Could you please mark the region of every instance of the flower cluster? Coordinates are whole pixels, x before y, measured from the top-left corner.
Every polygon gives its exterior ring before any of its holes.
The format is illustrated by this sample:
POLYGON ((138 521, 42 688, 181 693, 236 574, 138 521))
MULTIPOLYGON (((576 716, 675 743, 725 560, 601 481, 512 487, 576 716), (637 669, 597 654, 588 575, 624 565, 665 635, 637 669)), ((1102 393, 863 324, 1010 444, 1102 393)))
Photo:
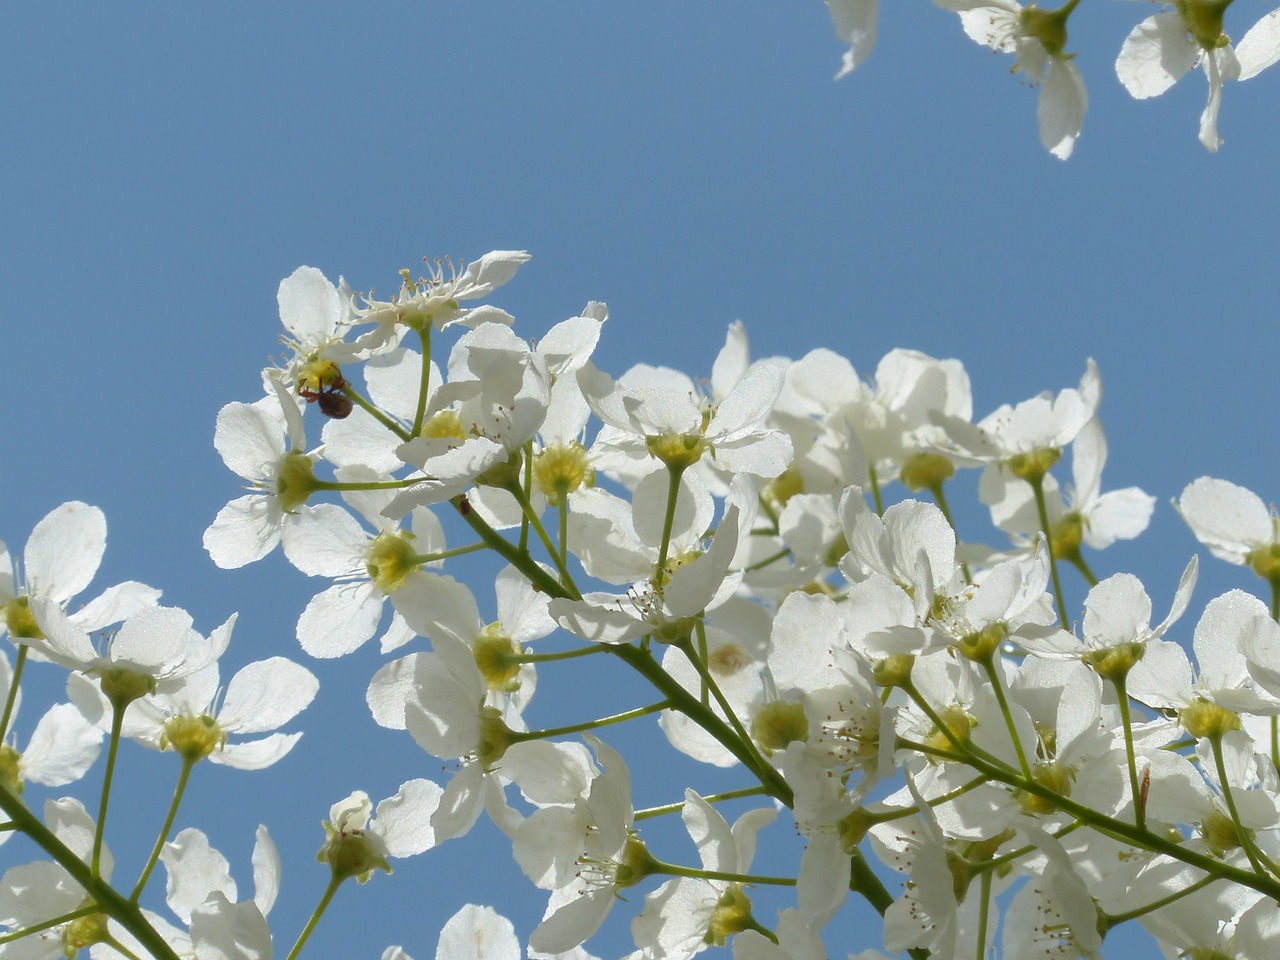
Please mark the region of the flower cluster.
MULTIPOLYGON (((1273 10, 1254 23, 1234 46, 1224 27, 1225 13, 1233 0, 1168 0, 1159 12, 1138 23, 1124 40, 1115 63, 1115 72, 1127 92, 1137 100, 1158 96, 1198 65, 1205 73, 1209 86, 1208 100, 1200 119, 1199 140, 1212 153, 1224 142, 1218 132, 1218 117, 1224 82, 1248 80, 1280 60, 1280 9, 1273 10)), ((1013 0, 933 0, 940 7, 958 14, 965 33, 976 42, 1015 57, 1012 72, 1020 74, 1032 85, 1040 87, 1037 110, 1041 143, 1052 155, 1064 160, 1070 156, 1082 129, 1088 99, 1075 51, 1068 51, 1068 22, 1081 0, 1068 0, 1053 11, 1013 0)), ((877 41, 877 0, 826 0, 838 38, 850 45, 837 78, 846 75, 869 57, 877 41)))
MULTIPOLYGON (((529 257, 498 250, 469 265, 444 262, 381 302, 304 266, 280 284, 280 312, 290 356, 263 373, 263 397, 222 408, 214 446, 251 490, 216 513, 204 544, 219 567, 242 567, 274 550, 322 586, 297 619, 297 642, 310 657, 341 658, 378 636, 385 661, 368 681, 364 707, 378 725, 447 763, 448 782, 413 777, 376 806, 359 788, 329 807, 318 857, 331 876, 320 906, 289 954, 297 957, 338 888, 465 835, 485 815, 509 838, 515 863, 547 905, 524 943, 529 957, 580 957, 625 896, 635 899, 634 956, 678 960, 720 947, 742 960, 823 958, 823 933, 857 893, 884 915, 884 949, 938 957, 1097 957, 1110 929, 1138 921, 1170 955, 1258 957, 1274 939, 1280 868, 1280 522, 1256 495, 1223 479, 1199 478, 1174 503, 1194 535, 1216 557, 1250 568, 1267 585, 1269 602, 1237 589, 1211 599, 1186 629, 1200 562, 1191 556, 1162 621, 1136 575, 1095 576, 1096 554, 1145 531, 1157 501, 1137 487, 1105 491, 1101 372, 1087 359, 1079 383, 975 415, 962 362, 894 349, 866 376, 831 350, 753 362, 742 325, 732 325, 706 380, 642 363, 614 378, 591 359, 609 312, 597 301, 532 341, 516 335, 511 314, 485 302, 529 257), (609 727, 648 722, 690 763, 731 770, 739 786, 717 794, 682 785, 668 804, 636 810, 628 758, 606 741, 609 727), (577 659, 648 682, 656 699, 553 727, 534 723, 560 660, 577 659), (960 537, 946 492, 968 468, 999 542, 960 537), (796 836, 802 849, 783 873, 753 871, 758 839, 796 836), (492 594, 444 573, 454 557, 478 552, 495 560, 492 594), (646 822, 678 813, 698 858, 685 863, 646 822), (794 888, 782 909, 761 907, 761 888, 794 888)), ((101 511, 70 502, 40 521, 17 567, 5 552, 0 619, 17 652, 1 673, 0 808, 49 858, 9 868, 0 880, 0 956, 263 957, 273 950, 267 918, 281 881, 277 854, 264 827, 252 852, 254 896, 241 899, 227 861, 194 826, 173 831, 186 777, 202 759, 251 771, 283 760, 299 734, 278 732, 313 700, 318 683, 305 667, 279 656, 246 665, 222 688, 218 663, 230 646, 235 615, 206 636, 148 586, 122 583, 75 610, 69 601, 92 581, 106 538, 101 511), (179 791, 139 878, 118 888, 103 831, 118 748, 126 739, 180 758, 179 791), (14 734, 21 674, 31 660, 64 667, 70 703, 52 707, 20 748, 14 734), (61 787, 86 777, 108 739, 97 817, 75 798, 50 799, 39 818, 23 801, 24 782, 61 787), (166 869, 165 915, 141 906, 156 865, 166 869)), ((443 929, 437 958, 517 957, 515 928, 488 907, 464 906, 443 929)), ((971 32, 994 27, 996 6, 1025 27, 1013 4, 955 4, 971 32)), ((856 48, 873 34, 874 4, 846 5, 856 48)))

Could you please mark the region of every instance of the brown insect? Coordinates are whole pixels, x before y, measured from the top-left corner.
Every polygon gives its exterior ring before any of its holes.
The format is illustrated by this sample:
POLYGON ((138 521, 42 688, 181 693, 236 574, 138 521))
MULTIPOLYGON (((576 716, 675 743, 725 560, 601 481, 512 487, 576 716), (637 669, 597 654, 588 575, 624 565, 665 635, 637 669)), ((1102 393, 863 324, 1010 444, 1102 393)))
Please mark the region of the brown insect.
POLYGON ((322 415, 332 419, 345 419, 352 412, 354 405, 353 401, 340 391, 347 385, 345 379, 340 379, 315 391, 302 389, 298 390, 299 396, 303 397, 308 403, 317 402, 322 415))

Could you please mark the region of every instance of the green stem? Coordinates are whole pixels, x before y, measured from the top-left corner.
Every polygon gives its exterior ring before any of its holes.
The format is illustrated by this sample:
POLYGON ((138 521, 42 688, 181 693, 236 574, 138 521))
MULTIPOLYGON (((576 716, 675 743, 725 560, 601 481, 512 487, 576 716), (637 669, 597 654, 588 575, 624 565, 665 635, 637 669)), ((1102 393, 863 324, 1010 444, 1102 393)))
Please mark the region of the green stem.
POLYGON ((552 738, 595 729, 650 715, 670 707, 670 702, 665 700, 654 704, 598 719, 559 727, 523 732, 512 732, 510 736, 512 742, 520 742, 552 738))
POLYGON ((415 437, 421 434, 427 403, 430 392, 429 386, 431 361, 431 338, 432 326, 429 322, 417 330, 422 349, 420 380, 420 388, 411 433, 415 437))
POLYGON ((744 568, 744 572, 752 572, 770 566, 770 565, 791 555, 791 548, 784 547, 776 552, 744 568))
POLYGON ((122 730, 124 711, 128 704, 121 705, 113 702, 110 739, 92 850, 91 865, 91 874, 97 879, 100 875, 100 865, 108 803, 122 730))
POLYGON ((351 482, 329 481, 314 479, 311 484, 312 488, 316 490, 339 491, 378 490, 395 490, 408 488, 422 481, 423 477, 410 477, 399 480, 351 482))
POLYGON ((996 665, 993 657, 989 657, 981 663, 988 677, 1002 713, 1023 775, 1028 779, 1033 779, 1030 765, 1019 736, 1004 689, 1004 682, 1000 670, 996 665))
POLYGON ((111 947, 129 960, 141 960, 138 956, 129 949, 115 937, 108 932, 102 941, 104 943, 111 947))
MULTIPOLYGON (((698 619, 695 630, 697 639, 696 654, 702 664, 706 665, 709 661, 708 647, 704 620, 698 619)), ((705 678, 700 675, 700 699, 704 705, 709 705, 709 689, 705 678)), ((707 674, 709 675, 709 668, 707 674)))
POLYGON ((527 551, 521 551, 494 530, 472 509, 463 509, 464 496, 460 495, 450 500, 462 517, 483 542, 524 575, 535 588, 554 598, 581 599, 581 595, 571 584, 563 585, 532 560, 527 551))
MULTIPOLYGON (((765 789, 761 786, 755 786, 709 795, 701 798, 709 803, 715 803, 765 794, 765 789)), ((685 808, 685 801, 668 804, 635 811, 633 820, 638 821, 668 814, 680 812, 685 808)))
MULTIPOLYGON (((926 802, 926 806, 932 808, 944 805, 988 782, 986 777, 978 777, 964 784, 926 802)), ((876 824, 889 822, 907 817, 920 812, 918 803, 908 807, 896 808, 878 813, 871 813, 863 810, 868 824, 876 824)))
POLYGON ((779 877, 745 874, 708 870, 700 868, 688 867, 657 861, 654 872, 669 875, 696 879, 715 880, 747 884, 782 886, 795 886, 797 882, 794 878, 779 877))
POLYGON ((656 575, 660 578, 664 577, 664 572, 667 561, 671 534, 683 467, 668 466, 668 493, 658 560, 656 566, 656 575))
POLYGON ((628 664, 670 700, 672 708, 684 714, 720 743, 759 779, 767 792, 788 807, 794 804, 793 792, 780 773, 761 759, 748 737, 732 728, 711 709, 705 706, 662 669, 651 653, 633 645, 618 644, 605 647, 609 652, 628 664))
MULTIPOLYGON (((995 870, 1032 853, 1040 849, 1034 844, 1027 844, 1006 854, 985 861, 975 862, 969 861, 969 868, 971 872, 976 873, 995 870)), ((1083 826, 1082 822, 1076 821, 1050 834, 1055 838, 1060 838, 1083 826)))
POLYGON ((573 580, 565 562, 562 557, 562 553, 550 538, 524 490, 519 484, 514 483, 504 488, 516 499, 526 517, 534 529, 547 552, 554 561, 563 583, 571 585, 573 580))
POLYGON ((0 945, 12 942, 98 912, 98 905, 92 904, 21 929, 0 935, 0 945))
POLYGON ((992 876, 992 872, 988 871, 982 873, 980 880, 980 894, 982 898, 979 908, 979 915, 977 937, 977 960, 984 960, 986 953, 987 932, 988 926, 992 876))
MULTIPOLYGON (((709 692, 719 706, 725 717, 737 736, 754 759, 754 763, 748 765, 751 770, 761 771, 765 770, 774 771, 772 767, 759 751, 754 742, 712 676, 704 660, 700 659, 688 639, 675 645, 686 657, 698 673, 704 690, 709 692)), ((701 706, 714 715, 707 703, 702 701, 701 706)))
POLYGON ((1090 587, 1096 586, 1100 582, 1087 563, 1078 549, 1066 558, 1072 563, 1082 575, 1090 587))
POLYGON ((964 762, 964 757, 971 753, 1003 768, 1011 770, 1004 762, 969 742, 958 739, 933 707, 909 679, 900 686, 955 748, 955 753, 948 758, 964 762))
POLYGON ((972 752, 960 755, 948 750, 940 750, 923 743, 899 737, 897 741, 899 748, 913 750, 925 755, 968 764, 988 777, 1038 797, 1097 831, 1146 850, 1165 854, 1220 878, 1257 891, 1272 899, 1280 900, 1280 881, 1264 872, 1249 871, 1188 848, 1161 834, 1139 829, 1131 823, 1104 815, 1033 780, 1029 780, 1000 764, 994 764, 972 752))
POLYGON ((1250 862, 1259 873, 1277 874, 1277 867, 1256 846, 1249 830, 1242 824, 1234 798, 1233 791, 1226 772, 1221 746, 1221 735, 1208 737, 1214 756, 1216 769, 1224 800, 1232 821, 1235 826, 1238 839, 1250 862))
POLYGON ((596 645, 557 652, 513 655, 509 658, 512 662, 521 663, 532 663, 549 662, 572 659, 601 653, 605 652, 605 646, 597 644, 596 645))
POLYGON ((339 389, 346 396, 369 414, 403 441, 407 442, 415 436, 385 414, 364 397, 353 387, 348 383, 339 389))
POLYGON ((1103 922, 1108 929, 1167 906, 1190 894, 1191 894, 1216 881, 1218 878, 1211 875, 1207 875, 1189 885, 1145 906, 1118 914, 1103 913, 1103 922))
POLYGON ((482 541, 473 544, 428 554, 414 555, 405 562, 415 565, 423 565, 483 550, 487 546, 482 541))
POLYGON ((1122 675, 1111 677, 1115 690, 1122 721, 1131 791, 1135 810, 1135 824, 1140 829, 1145 828, 1145 805, 1143 801, 1137 772, 1129 700, 1126 689, 1126 678, 1122 675))
POLYGON ((3 714, 0 718, 0 744, 3 742, 9 731, 9 727, 15 708, 19 685, 27 657, 28 645, 24 643, 18 643, 18 649, 12 674, 11 682, 4 708, 3 714))
POLYGON ((130 901, 135 903, 139 901, 146 884, 158 861, 170 831, 176 818, 177 811, 196 761, 183 756, 180 773, 169 808, 167 815, 148 859, 130 896, 130 901))
POLYGON ((1057 562, 1054 555, 1046 501, 1043 488, 1043 475, 1036 479, 1028 481, 1032 487, 1041 526, 1045 538, 1051 574, 1060 621, 1063 628, 1068 629, 1069 622, 1057 567, 1057 562))
POLYGON ((568 535, 568 522, 567 491, 562 489, 559 494, 558 517, 558 536, 560 547, 560 564, 563 568, 567 563, 568 549, 567 545, 568 535))
POLYGON ((164 939, 152 927, 137 904, 130 902, 106 883, 49 829, 27 809, 23 802, 6 787, 0 784, 0 807, 17 824, 18 828, 50 855, 86 892, 97 903, 97 909, 108 914, 127 930, 158 960, 179 960, 178 956, 164 939))
POLYGON ((336 893, 342 881, 338 877, 332 876, 320 900, 287 956, 285 960, 295 960, 305 944, 336 893))
POLYGON ((873 463, 868 463, 868 477, 870 486, 877 515, 883 516, 884 508, 880 486, 876 469, 873 463))

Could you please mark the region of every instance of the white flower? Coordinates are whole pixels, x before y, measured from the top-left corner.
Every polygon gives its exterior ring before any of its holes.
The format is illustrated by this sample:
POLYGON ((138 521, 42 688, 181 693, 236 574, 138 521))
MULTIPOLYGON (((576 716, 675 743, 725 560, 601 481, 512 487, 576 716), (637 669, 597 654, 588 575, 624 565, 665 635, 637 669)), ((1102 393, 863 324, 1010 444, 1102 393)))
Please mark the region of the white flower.
POLYGON ((1082 77, 1074 62, 1074 55, 1063 51, 1067 40, 1066 21, 1079 0, 1071 0, 1057 10, 1041 10, 1034 3, 1024 7, 1015 0, 934 0, 938 5, 959 13, 965 32, 974 40, 995 50, 1016 55, 1013 72, 1023 72, 1033 84, 1041 87, 1037 111, 1042 145, 1057 158, 1065 160, 1070 156, 1081 130, 1087 103, 1087 96, 1082 77))
MULTIPOLYGON (((716 926, 717 919, 736 920, 750 914, 750 902, 741 884, 720 880, 677 878, 663 884, 646 897, 644 909, 632 924, 633 937, 644 956, 666 960, 687 960, 709 946, 723 946, 727 938, 716 926)), ((723 816, 693 790, 686 789, 682 817, 687 831, 697 847, 703 870, 725 873, 748 873, 754 856, 757 832, 775 819, 778 811, 768 808, 752 810, 740 817, 731 828, 723 816)))
POLYGON ((402 858, 417 855, 435 846, 437 839, 432 827, 432 817, 440 802, 442 790, 434 781, 418 778, 403 783, 396 794, 379 802, 375 813, 371 800, 364 791, 357 790, 331 807, 329 820, 325 824, 327 840, 319 855, 320 861, 329 863, 337 879, 353 876, 364 884, 376 868, 391 873, 388 857, 402 858))
POLYGON ((1002 463, 1012 465, 1020 476, 1020 461, 1034 459, 1043 454, 1056 454, 1073 440, 1094 417, 1101 399, 1101 383, 1096 363, 1090 358, 1077 388, 1065 388, 1054 397, 1047 392, 1013 406, 1003 405, 975 425, 954 416, 936 414, 935 419, 950 436, 949 452, 975 463, 1002 463))
POLYGON ((252 493, 227 503, 204 533, 203 544, 216 564, 224 569, 240 567, 264 558, 284 536, 289 537, 296 513, 315 489, 314 464, 318 456, 304 452, 305 440, 301 410, 278 379, 271 379, 272 394, 253 404, 233 403, 224 406, 218 415, 214 443, 226 466, 251 483, 252 493))
MULTIPOLYGON (((408 624, 399 607, 416 600, 428 578, 416 557, 444 550, 444 534, 438 519, 426 508, 416 508, 412 514, 412 533, 379 513, 390 497, 365 495, 351 498, 378 532, 371 536, 349 512, 334 504, 320 504, 297 516, 288 545, 288 559, 307 575, 333 577, 336 582, 312 598, 298 619, 296 632, 303 649, 312 656, 327 658, 342 656, 355 651, 374 635, 382 618, 387 599, 396 610, 380 644, 383 653, 398 648, 423 631, 419 624, 408 624)), ((338 474, 343 481, 370 479, 370 472, 349 468, 338 474)))
MULTIPOLYGON (((24 548, 21 567, 17 570, 8 549, 0 542, 0 634, 7 631, 17 643, 40 634, 29 607, 32 598, 41 597, 52 600, 65 610, 70 600, 91 583, 102 560, 106 543, 106 521, 101 509, 76 501, 61 504, 37 523, 24 548)), ((160 591, 140 583, 130 581, 109 588, 98 597, 68 615, 85 630, 96 630, 118 621, 144 606, 154 605, 160 595, 160 591)))
POLYGON ((596 440, 650 470, 660 469, 663 464, 684 469, 698 462, 707 453, 721 469, 772 478, 786 469, 792 455, 792 445, 786 434, 763 425, 782 389, 784 369, 768 362, 757 365, 737 383, 729 394, 715 403, 701 396, 689 378, 667 368, 635 367, 617 382, 588 362, 577 373, 578 383, 590 408, 608 427, 596 440))
MULTIPOLYGON (((262 769, 275 763, 290 751, 303 734, 273 732, 310 705, 318 689, 318 680, 305 668, 284 658, 276 657, 248 664, 237 672, 222 692, 217 662, 187 677, 181 685, 139 701, 126 715, 122 734, 157 749, 173 749, 185 760, 196 762, 207 758, 213 763, 244 770, 262 769), (269 736, 238 741, 229 739, 264 733, 269 736)), ((69 687, 79 707, 102 726, 109 726, 109 717, 96 714, 100 707, 80 691, 97 689, 74 678, 69 687)))
MULTIPOLYGON (((1079 433, 1072 444, 1072 473, 1074 484, 1064 493, 1051 473, 1044 477, 1044 494, 1055 554, 1060 557, 1067 556, 1082 543, 1094 549, 1104 549, 1120 539, 1134 539, 1147 528, 1156 499, 1135 486, 1101 493, 1101 473, 1107 457, 1106 440, 1096 416, 1079 433)), ((1003 470, 989 466, 980 480, 980 499, 991 508, 993 522, 1012 536, 1015 543, 1024 548, 1031 544, 1040 530, 1040 522, 1033 492, 1027 484, 1013 481, 1003 470)))
POLYGON ((1224 480, 1201 476, 1186 487, 1174 505, 1196 537, 1218 558, 1237 565, 1251 565, 1260 576, 1268 577, 1276 560, 1273 554, 1280 554, 1280 520, 1254 492, 1224 480))
POLYGON ((146 607, 133 614, 107 642, 105 651, 96 650, 87 633, 68 617, 55 601, 38 597, 32 604, 32 611, 45 637, 35 642, 45 656, 68 669, 82 672, 96 678, 104 685, 121 682, 122 677, 131 676, 150 686, 150 693, 159 685, 179 681, 214 662, 226 648, 234 621, 234 616, 206 638, 192 628, 192 619, 185 610, 171 607, 146 607))
MULTIPOLYGON (((237 887, 225 857, 210 845, 207 836, 197 829, 188 828, 180 831, 173 840, 165 844, 159 858, 167 871, 166 902, 183 923, 192 924, 194 912, 217 893, 231 903, 236 903, 237 887)), ((261 917, 265 917, 274 905, 279 889, 281 869, 280 861, 275 845, 265 827, 259 826, 255 834, 255 842, 251 858, 255 891, 252 901, 261 917)))
POLYGON ((485 296, 511 279, 520 266, 531 258, 525 251, 493 251, 470 263, 436 260, 428 275, 413 281, 408 270, 402 271, 402 283, 394 299, 385 302, 364 296, 364 305, 355 311, 354 324, 375 323, 376 329, 358 338, 356 345, 363 349, 373 349, 395 339, 408 327, 424 330, 430 328, 441 330, 457 323, 473 327, 484 322, 512 323, 513 317, 501 310, 488 306, 463 308, 459 302, 485 296))
MULTIPOLYGON (((1138 24, 1126 38, 1116 62, 1116 73, 1132 97, 1143 99, 1161 95, 1193 67, 1200 64, 1209 81, 1209 96, 1200 120, 1199 140, 1211 152, 1216 152, 1223 142, 1218 132, 1217 123, 1224 81, 1242 79, 1242 65, 1222 28, 1222 16, 1230 0, 1177 0, 1174 10, 1157 13, 1138 24)), ((1259 60, 1265 56, 1260 49, 1250 56, 1259 60)), ((1254 61, 1251 76, 1264 66, 1254 61)))

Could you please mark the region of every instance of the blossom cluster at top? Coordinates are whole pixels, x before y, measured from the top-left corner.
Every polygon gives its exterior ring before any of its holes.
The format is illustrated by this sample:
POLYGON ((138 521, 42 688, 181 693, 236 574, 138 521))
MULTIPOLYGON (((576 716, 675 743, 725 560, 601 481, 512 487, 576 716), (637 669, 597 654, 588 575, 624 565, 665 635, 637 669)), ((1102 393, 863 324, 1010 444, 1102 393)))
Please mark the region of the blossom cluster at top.
MULTIPOLYGON (((1280 60, 1280 8, 1255 21, 1235 45, 1224 29, 1224 16, 1233 0, 1170 0, 1156 13, 1142 20, 1124 40, 1115 63, 1116 75, 1131 97, 1144 99, 1160 95, 1198 65, 1206 75, 1210 92, 1199 122, 1199 141, 1212 153, 1223 143, 1218 131, 1218 115, 1225 82, 1248 80, 1280 60)), ((1041 143, 1052 155, 1065 160, 1070 156, 1082 129, 1088 98, 1075 53, 1068 51, 1068 22, 1081 0, 1068 0, 1052 11, 1013 0, 934 0, 938 6, 958 14, 965 32, 973 41, 1016 58, 1012 70, 1040 88, 1037 111, 1041 143)), ((850 45, 836 78, 846 75, 868 58, 876 45, 879 0, 826 0, 838 37, 850 45)))
MULTIPOLYGON (((296 639, 310 657, 340 658, 376 637, 385 655, 360 708, 449 765, 448 783, 413 776, 377 805, 358 787, 330 807, 320 856, 336 887, 465 835, 484 814, 508 836, 518 869, 547 897, 544 915, 525 943, 531 958, 579 957, 630 888, 644 893, 631 927, 636 957, 677 960, 727 945, 738 960, 820 959, 824 933, 853 891, 884 914, 884 949, 938 957, 1096 957, 1110 929, 1137 920, 1170 956, 1262 958, 1280 933, 1280 526, 1259 497, 1227 480, 1201 477, 1174 504, 1196 538, 1217 558, 1251 568, 1270 589, 1269 603, 1238 589, 1209 600, 1187 630, 1199 561, 1192 555, 1162 619, 1136 575, 1095 576, 1089 558, 1146 530, 1156 499, 1137 488, 1105 490, 1100 371, 1090 359, 1077 385, 1001 406, 977 420, 963 364, 900 348, 880 359, 869 379, 832 350, 752 361, 743 327, 733 323, 706 379, 641 363, 615 378, 591 361, 609 313, 598 301, 531 341, 515 334, 512 315, 487 302, 530 258, 521 251, 494 251, 471 263, 440 262, 381 301, 303 266, 279 285, 286 357, 262 372, 263 396, 222 408, 214 446, 249 489, 217 512, 203 543, 219 567, 243 567, 281 548, 289 563, 326 584, 299 614, 296 639), (671 804, 635 810, 628 758, 608 744, 608 727, 654 719, 671 748, 696 762, 733 771, 741 787, 715 795, 672 783, 671 804), (630 671, 654 687, 657 700, 552 728, 536 726, 535 687, 555 682, 557 661, 585 657, 600 671, 630 671), (1001 544, 959 537, 945 491, 969 467, 1001 544), (780 828, 803 846, 790 876, 753 873, 757 835, 780 828), (679 813, 699 862, 650 848, 645 820, 679 813), (453 557, 485 551, 497 560, 492 593, 444 573, 453 557), (794 901, 772 917, 753 911, 753 890, 794 886, 794 901), (1081 615, 1067 609, 1064 575, 1088 585, 1081 615)), ((19 674, 28 658, 66 667, 70 702, 46 713, 23 748, 0 747, 0 807, 54 858, 11 868, 0 881, 0 958, 72 955, 265 957, 280 867, 265 829, 254 846, 254 897, 240 900, 226 861, 199 830, 166 826, 130 898, 109 896, 112 866, 101 823, 75 798, 49 801, 42 822, 21 804, 23 781, 59 787, 84 778, 108 735, 107 784, 121 738, 177 755, 185 772, 202 759, 253 770, 281 760, 299 735, 280 733, 317 692, 311 672, 280 656, 244 667, 220 694, 218 666, 236 619, 204 635, 149 587, 127 582, 73 608, 97 570, 107 527, 97 508, 69 502, 39 523, 22 556, 0 562, 0 615, 19 657, 4 673, 2 730, 12 731, 19 674), (165 917, 137 905, 155 865, 168 871, 165 917)), ((517 956, 510 923, 473 904, 442 931, 438 958, 517 956)))

